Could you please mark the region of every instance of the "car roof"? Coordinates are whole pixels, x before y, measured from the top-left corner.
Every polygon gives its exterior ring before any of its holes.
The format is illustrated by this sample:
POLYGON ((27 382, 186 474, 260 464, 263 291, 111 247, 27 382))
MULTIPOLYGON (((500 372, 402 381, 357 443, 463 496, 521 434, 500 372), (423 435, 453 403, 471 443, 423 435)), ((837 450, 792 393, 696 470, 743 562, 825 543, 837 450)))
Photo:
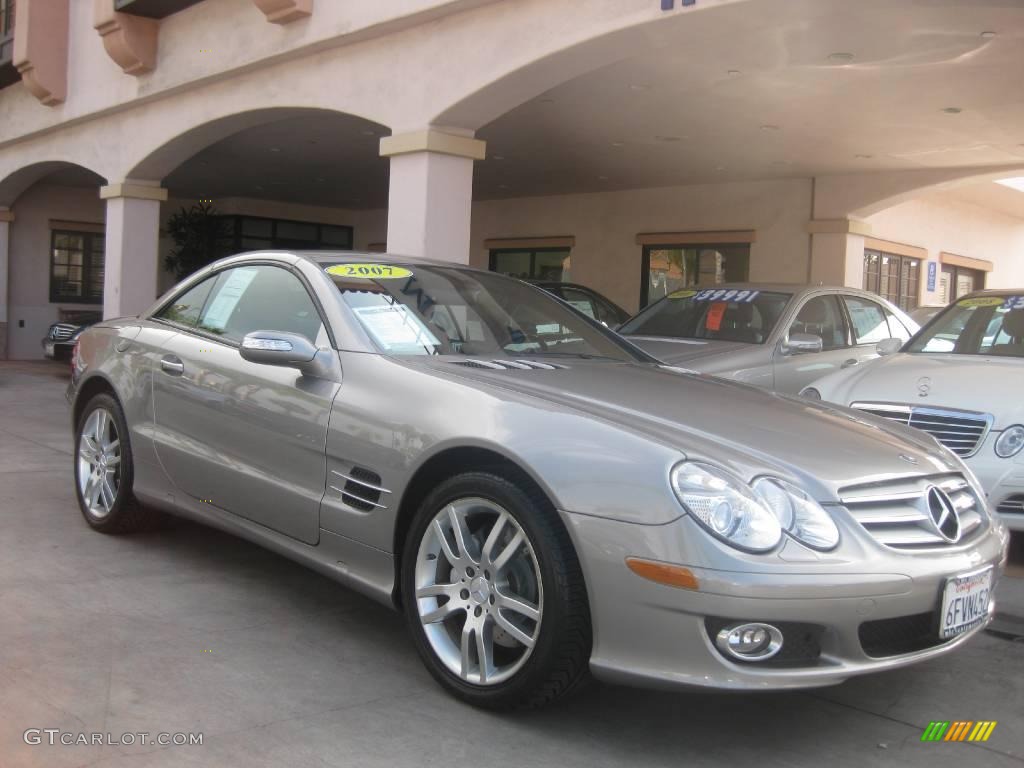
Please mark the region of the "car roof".
POLYGON ((477 270, 469 265, 448 261, 387 253, 360 251, 347 251, 341 250, 335 251, 319 250, 315 251, 299 250, 276 250, 274 251, 256 251, 238 255, 255 256, 268 253, 287 254, 319 265, 330 264, 359 263, 375 263, 407 266, 416 264, 477 270))
POLYGON ((961 300, 968 297, 981 296, 1017 296, 1024 295, 1024 288, 1004 288, 1000 289, 987 289, 974 291, 964 296, 958 297, 957 301, 961 300))

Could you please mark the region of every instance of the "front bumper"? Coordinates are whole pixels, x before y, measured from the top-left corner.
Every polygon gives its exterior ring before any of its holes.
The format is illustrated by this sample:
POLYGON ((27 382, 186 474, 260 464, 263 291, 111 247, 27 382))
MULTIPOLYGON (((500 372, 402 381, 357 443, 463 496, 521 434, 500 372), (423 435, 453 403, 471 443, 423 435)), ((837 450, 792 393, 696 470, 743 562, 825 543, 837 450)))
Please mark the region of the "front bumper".
POLYGON ((937 617, 946 578, 993 567, 993 587, 1005 563, 1007 540, 994 525, 966 549, 924 556, 884 550, 870 559, 851 560, 840 557, 768 562, 763 570, 726 570, 688 565, 694 559, 694 542, 710 543, 710 537, 686 516, 668 525, 646 526, 563 512, 580 557, 590 596, 594 635, 591 669, 597 677, 609 681, 656 687, 696 686, 740 690, 808 688, 837 684, 852 676, 895 668, 942 655, 965 643, 992 619, 992 604, 986 622, 950 641, 939 641, 936 617, 933 643, 924 647, 899 641, 900 632, 919 632, 930 615, 937 617), (717 620, 769 622, 784 629, 783 653, 767 663, 729 660, 712 642, 717 620), (625 558, 638 557, 687 566, 699 580, 699 590, 680 589, 648 581, 627 570, 625 558), (893 633, 893 654, 877 652, 886 632, 893 633), (787 640, 796 646, 796 656, 785 653, 787 640))
POLYGON ((975 455, 964 461, 977 477, 988 496, 989 506, 998 512, 1000 518, 1010 530, 1024 531, 1024 451, 1009 459, 1001 458, 995 454, 994 445, 1001 432, 994 432, 989 434, 981 447, 975 455))
POLYGON ((48 337, 41 340, 44 357, 55 360, 70 360, 75 341, 72 340, 63 340, 59 341, 51 339, 48 337))

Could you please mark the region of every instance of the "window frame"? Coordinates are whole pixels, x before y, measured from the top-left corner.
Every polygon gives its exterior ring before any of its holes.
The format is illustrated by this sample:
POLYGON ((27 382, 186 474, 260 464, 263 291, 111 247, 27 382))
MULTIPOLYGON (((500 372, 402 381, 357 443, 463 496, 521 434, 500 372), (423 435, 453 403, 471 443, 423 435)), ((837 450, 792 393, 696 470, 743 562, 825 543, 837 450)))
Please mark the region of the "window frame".
POLYGON ((511 247, 493 248, 489 250, 488 270, 509 277, 513 277, 496 269, 497 258, 501 255, 515 253, 530 253, 529 276, 525 279, 529 281, 558 282, 568 282, 564 279, 559 281, 544 280, 536 274, 537 254, 542 253, 565 253, 567 258, 571 258, 573 248, 565 246, 548 246, 544 247, 537 247, 515 248, 511 247))
POLYGON ((793 327, 804 307, 812 301, 819 299, 832 299, 842 326, 844 343, 840 346, 827 347, 823 346, 821 352, 832 352, 852 348, 857 346, 854 342, 855 337, 853 332, 852 319, 848 316, 846 307, 841 294, 833 292, 811 294, 804 297, 803 301, 796 305, 792 311, 787 324, 784 329, 782 339, 788 341, 793 327))
POLYGON ((52 228, 50 232, 49 271, 49 304, 72 304, 103 305, 104 291, 102 285, 97 296, 86 295, 85 292, 91 281, 93 271, 96 267, 93 262, 94 249, 91 244, 97 239, 104 244, 102 263, 99 268, 105 270, 105 232, 76 230, 65 228, 52 228), (56 250, 56 239, 58 235, 70 236, 83 238, 81 284, 84 295, 77 297, 70 297, 58 294, 56 290, 57 282, 54 272, 54 254, 56 250))
POLYGON ((905 312, 910 312, 920 307, 923 281, 922 272, 926 260, 919 257, 894 253, 877 248, 865 248, 863 254, 863 266, 862 289, 884 299, 905 312), (890 258, 890 267, 886 280, 888 284, 892 285, 893 275, 893 265, 895 265, 895 274, 896 286, 894 295, 882 291, 882 258, 890 258), (911 264, 917 267, 916 280, 916 288, 912 296, 905 291, 904 272, 906 266, 911 264), (871 256, 877 256, 879 260, 877 272, 871 273, 868 269, 868 261, 871 256), (905 297, 911 300, 913 306, 902 306, 905 297))

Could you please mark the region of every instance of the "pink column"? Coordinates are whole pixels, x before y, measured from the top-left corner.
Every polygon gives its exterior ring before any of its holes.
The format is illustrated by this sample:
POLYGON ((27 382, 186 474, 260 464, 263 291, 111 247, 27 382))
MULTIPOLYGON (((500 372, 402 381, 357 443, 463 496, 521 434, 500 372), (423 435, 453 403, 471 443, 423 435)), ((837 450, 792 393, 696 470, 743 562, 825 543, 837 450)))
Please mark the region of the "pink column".
POLYGON ((393 253, 424 257, 460 263, 469 263, 473 162, 484 157, 485 142, 464 136, 428 130, 384 138, 381 142, 381 155, 391 157, 388 223, 388 250, 393 253))
POLYGON ((7 209, 0 207, 0 361, 7 358, 8 293, 9 245, 10 224, 14 219, 14 213, 7 209))
POLYGON ((161 202, 167 199, 167 191, 154 183, 132 181, 101 187, 100 196, 106 200, 105 264, 103 315, 104 319, 138 314, 151 305, 156 298, 159 264, 158 249, 161 202))

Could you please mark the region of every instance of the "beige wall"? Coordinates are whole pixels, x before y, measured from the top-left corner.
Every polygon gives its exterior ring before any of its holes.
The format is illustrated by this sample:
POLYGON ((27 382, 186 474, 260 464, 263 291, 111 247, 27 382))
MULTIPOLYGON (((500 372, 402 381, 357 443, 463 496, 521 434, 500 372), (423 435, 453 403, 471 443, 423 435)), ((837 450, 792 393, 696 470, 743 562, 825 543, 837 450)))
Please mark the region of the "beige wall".
MULTIPOLYGON (((955 191, 928 194, 895 206, 872 216, 865 220, 871 225, 874 237, 926 248, 929 260, 938 262, 943 251, 963 256, 993 261, 994 269, 988 276, 986 288, 1024 287, 1024 220, 957 199, 955 191)), ((850 281, 857 286, 862 279, 862 264, 849 264, 850 281)), ((924 285, 922 304, 940 304, 937 293, 929 294, 924 285)), ((927 273, 925 268, 921 279, 925 281, 927 273)))
POLYGON ((575 235, 576 241, 572 254, 572 280, 591 286, 631 311, 639 304, 642 247, 636 244, 637 233, 730 230, 756 230, 757 239, 751 250, 751 280, 799 282, 806 279, 809 240, 805 229, 810 207, 810 179, 793 180, 685 186, 595 194, 541 197, 475 203, 473 211, 471 265, 486 268, 489 256, 483 241, 493 238, 575 235))
POLYGON ((49 297, 50 220, 72 221, 103 224, 104 206, 95 189, 66 187, 37 184, 21 196, 13 207, 16 218, 10 229, 8 352, 9 359, 28 359, 42 357, 41 342, 50 324, 58 320, 58 309, 82 309, 99 311, 100 305, 50 304, 49 297))

